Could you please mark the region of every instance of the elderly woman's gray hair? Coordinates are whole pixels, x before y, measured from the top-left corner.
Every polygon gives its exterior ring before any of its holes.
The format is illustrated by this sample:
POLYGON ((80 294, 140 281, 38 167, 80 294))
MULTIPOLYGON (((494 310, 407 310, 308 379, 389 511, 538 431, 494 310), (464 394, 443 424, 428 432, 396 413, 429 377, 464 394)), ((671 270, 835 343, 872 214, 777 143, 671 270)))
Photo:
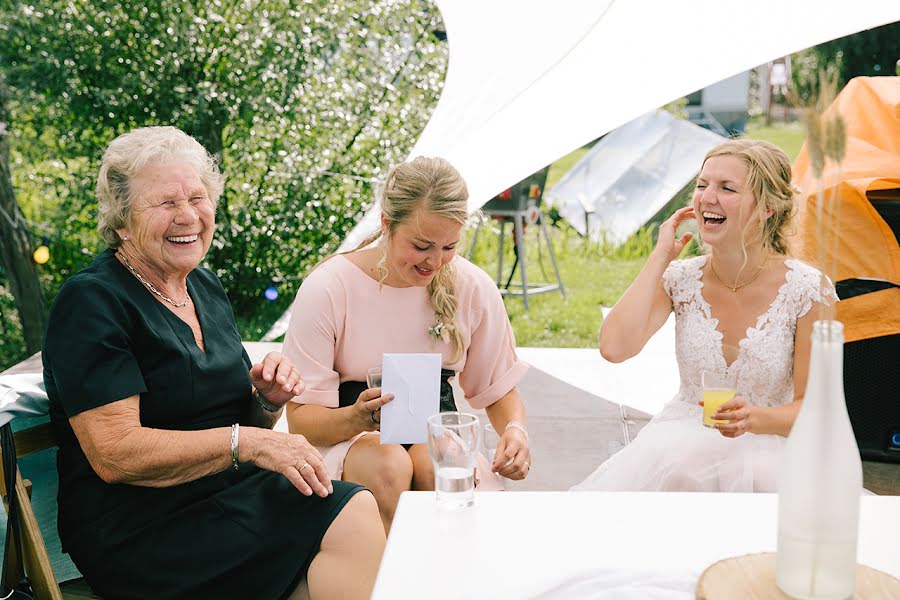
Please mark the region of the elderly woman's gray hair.
POLYGON ((169 126, 157 126, 136 129, 120 136, 111 142, 102 159, 96 190, 99 207, 99 232, 110 248, 117 248, 122 242, 116 230, 127 226, 134 196, 131 187, 131 180, 146 166, 162 164, 176 160, 185 161, 192 165, 202 182, 211 201, 216 205, 224 186, 224 176, 220 173, 215 160, 200 143, 177 128, 169 126))

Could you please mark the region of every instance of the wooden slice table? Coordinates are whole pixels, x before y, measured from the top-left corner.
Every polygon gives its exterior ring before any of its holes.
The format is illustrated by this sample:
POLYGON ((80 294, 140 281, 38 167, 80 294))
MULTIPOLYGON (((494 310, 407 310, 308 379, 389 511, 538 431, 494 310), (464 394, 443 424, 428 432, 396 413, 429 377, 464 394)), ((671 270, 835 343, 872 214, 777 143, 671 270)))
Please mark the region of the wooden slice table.
MULTIPOLYGON (((749 600, 790 599, 791 597, 783 593, 775 584, 776 556, 774 552, 743 555, 718 561, 706 569, 702 574, 697 585, 696 596, 698 600, 714 600, 736 598, 738 593, 742 599, 749 600)), ((900 598, 900 580, 890 575, 863 565, 857 565, 856 593, 851 598, 861 600, 892 598, 900 598)))

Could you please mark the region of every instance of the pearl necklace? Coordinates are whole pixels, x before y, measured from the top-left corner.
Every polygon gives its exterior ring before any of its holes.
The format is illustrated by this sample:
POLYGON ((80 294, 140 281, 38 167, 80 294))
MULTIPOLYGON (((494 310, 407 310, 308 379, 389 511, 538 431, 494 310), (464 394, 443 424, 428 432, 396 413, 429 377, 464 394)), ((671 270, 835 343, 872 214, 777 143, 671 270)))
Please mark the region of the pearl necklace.
POLYGON ((122 253, 117 253, 121 258, 124 264, 133 275, 150 291, 164 301, 177 308, 181 308, 185 306, 191 301, 186 286, 184 290, 185 298, 182 302, 178 303, 162 293, 151 283, 140 274, 131 264, 127 257, 122 253))
POLYGON ((769 257, 767 256, 762 265, 761 264, 756 273, 746 282, 739 285, 733 286, 724 282, 717 273, 712 258, 710 258, 710 265, 713 275, 718 282, 729 289, 734 293, 739 289, 748 285, 754 281, 761 273, 768 261, 769 257))

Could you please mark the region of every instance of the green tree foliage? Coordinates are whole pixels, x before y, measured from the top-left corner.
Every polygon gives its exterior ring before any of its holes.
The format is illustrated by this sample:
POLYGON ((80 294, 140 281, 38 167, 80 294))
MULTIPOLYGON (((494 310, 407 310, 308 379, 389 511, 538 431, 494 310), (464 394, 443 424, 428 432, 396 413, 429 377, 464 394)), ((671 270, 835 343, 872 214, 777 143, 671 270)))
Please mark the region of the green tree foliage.
POLYGON ((792 56, 792 74, 793 84, 798 95, 802 100, 806 101, 817 96, 819 81, 819 70, 837 74, 839 89, 855 76, 890 76, 895 74, 895 66, 900 57, 900 22, 895 22, 821 44, 798 53, 792 56))
POLYGON ((217 233, 207 261, 222 279, 240 316, 260 310, 263 290, 271 280, 283 280, 282 298, 292 298, 302 274, 325 253, 333 251, 374 197, 373 182, 407 154, 436 104, 446 68, 447 49, 433 34, 442 26, 437 8, 423 1, 365 0, 206 0, 123 3, 104 0, 46 0, 20 3, 0 12, 0 62, 11 88, 13 172, 24 214, 36 225, 35 235, 54 235, 53 259, 42 272, 51 297, 61 283, 101 248, 95 228, 94 179, 103 149, 116 135, 143 125, 172 124, 192 134, 220 159, 228 181, 217 215, 217 233))

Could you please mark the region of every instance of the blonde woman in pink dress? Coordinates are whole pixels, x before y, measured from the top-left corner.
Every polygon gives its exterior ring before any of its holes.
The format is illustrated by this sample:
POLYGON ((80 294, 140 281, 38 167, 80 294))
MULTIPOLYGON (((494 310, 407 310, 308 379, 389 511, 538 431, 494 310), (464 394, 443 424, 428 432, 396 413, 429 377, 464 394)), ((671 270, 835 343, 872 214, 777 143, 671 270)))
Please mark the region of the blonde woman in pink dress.
POLYGON ((611 457, 574 490, 598 490, 774 492, 780 451, 802 404, 808 369, 812 325, 821 307, 837 300, 834 289, 817 269, 788 256, 786 238, 795 204, 790 162, 782 150, 767 141, 729 140, 713 148, 705 158, 690 205, 675 212, 660 228, 657 246, 639 275, 606 318, 600 332, 600 351, 609 362, 621 362, 637 354, 673 311, 675 315, 675 348, 681 382, 677 393, 628 446, 611 457), (712 416, 719 421, 712 429, 701 425, 701 371, 728 366, 736 375, 736 395, 712 416), (710 251, 708 255, 675 261, 692 234, 675 235, 680 222, 696 219, 702 239, 710 251), (737 356, 729 356, 727 348, 737 349, 737 356))
POLYGON ((458 172, 444 159, 420 157, 390 170, 380 197, 382 213, 380 229, 353 251, 328 258, 309 274, 297 294, 282 352, 302 371, 306 390, 287 407, 289 431, 302 434, 319 449, 333 478, 362 484, 375 494, 386 531, 390 526, 400 494, 408 490, 434 490, 434 473, 426 446, 381 445, 379 438, 380 409, 393 398, 381 395, 380 388, 366 389, 366 370, 380 365, 383 353, 439 353, 443 355, 441 410, 456 410, 447 379, 455 374, 470 406, 484 409, 495 429, 502 434, 493 462, 476 466, 476 477, 482 485, 499 482, 498 475, 516 480, 527 477, 531 462, 523 401, 516 387, 528 368, 516 355, 514 336, 497 286, 486 273, 455 253, 467 218, 468 189, 458 172))

